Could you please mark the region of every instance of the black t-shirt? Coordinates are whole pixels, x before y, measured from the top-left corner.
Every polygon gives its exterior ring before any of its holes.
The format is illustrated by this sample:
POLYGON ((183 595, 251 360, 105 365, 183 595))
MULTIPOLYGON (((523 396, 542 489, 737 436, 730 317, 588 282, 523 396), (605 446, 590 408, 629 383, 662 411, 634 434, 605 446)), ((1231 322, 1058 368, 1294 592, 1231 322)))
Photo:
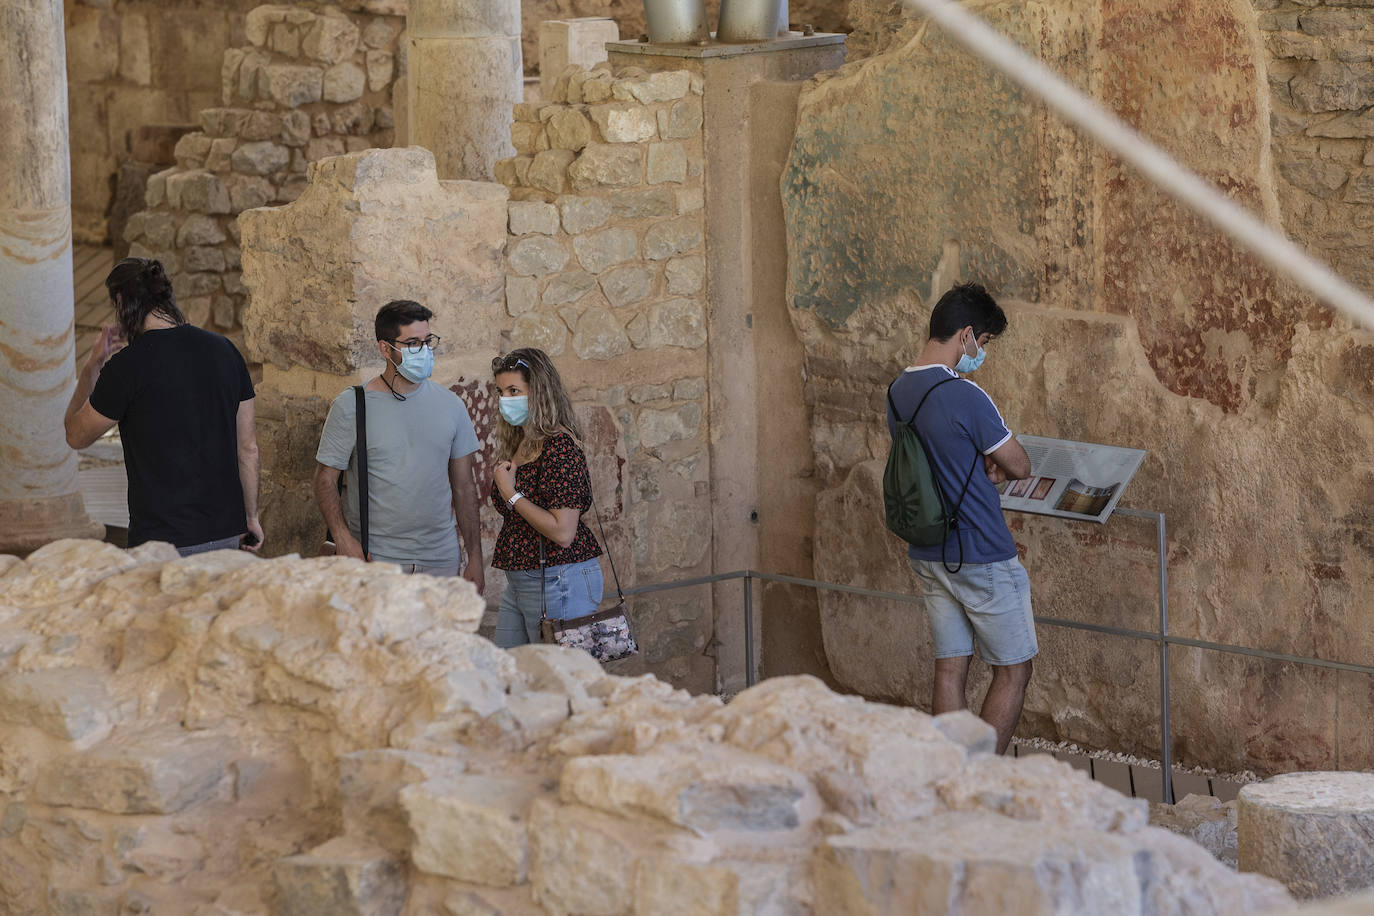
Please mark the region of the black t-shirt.
POLYGON ((144 332, 132 344, 113 355, 102 370, 89 400, 95 411, 119 423, 128 479, 129 547, 154 539, 184 547, 232 537, 246 531, 246 518, 238 469, 236 421, 240 402, 255 397, 245 361, 231 342, 219 335, 188 325, 144 332))

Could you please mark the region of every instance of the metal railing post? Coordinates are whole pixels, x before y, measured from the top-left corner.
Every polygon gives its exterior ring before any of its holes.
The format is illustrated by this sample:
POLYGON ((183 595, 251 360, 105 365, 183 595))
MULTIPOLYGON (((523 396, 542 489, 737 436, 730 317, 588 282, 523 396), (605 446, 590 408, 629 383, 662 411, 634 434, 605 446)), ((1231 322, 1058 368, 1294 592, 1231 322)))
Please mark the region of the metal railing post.
POLYGON ((745 677, 746 687, 753 687, 756 681, 755 672, 752 583, 753 579, 752 571, 745 571, 743 576, 744 602, 744 635, 746 672, 745 677))
POLYGON ((1166 521, 1164 513, 1157 513, 1159 612, 1159 632, 1161 711, 1161 743, 1164 801, 1168 804, 1175 804, 1172 776, 1172 744, 1170 712, 1169 626, 1168 603, 1167 547, 1166 521))

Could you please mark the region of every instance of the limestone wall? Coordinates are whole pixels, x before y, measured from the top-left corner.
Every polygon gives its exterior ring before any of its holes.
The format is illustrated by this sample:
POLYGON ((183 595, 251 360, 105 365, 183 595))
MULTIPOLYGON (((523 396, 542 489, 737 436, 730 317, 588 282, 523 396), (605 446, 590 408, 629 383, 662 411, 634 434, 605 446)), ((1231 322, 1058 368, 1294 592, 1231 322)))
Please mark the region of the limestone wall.
POLYGON ((654 679, 610 676, 585 654, 541 645, 504 652, 474 634, 483 605, 469 585, 346 560, 259 559, 235 550, 179 559, 167 544, 147 544, 128 552, 92 541, 58 541, 22 560, 0 556, 0 898, 10 914, 146 912, 208 916, 287 914, 671 914, 1002 913, 1009 898, 1036 912, 1252 914, 1292 903, 1276 882, 1230 871, 1194 843, 1147 824, 1145 802, 1124 798, 1047 755, 1019 761, 991 756, 992 729, 967 714, 937 718, 835 694, 810 677, 779 678, 745 692, 725 706, 715 697, 692 697, 654 679))
POLYGON ((392 87, 397 75, 396 54, 403 18, 352 16, 330 7, 318 14, 291 6, 257 6, 246 18, 247 48, 231 48, 223 54, 221 107, 206 108, 198 116, 203 130, 183 136, 176 146, 177 165, 149 178, 145 209, 131 217, 124 233, 132 255, 159 258, 171 274, 182 310, 192 322, 238 338, 246 296, 241 280, 237 214, 245 210, 294 200, 305 186, 307 163, 349 151, 391 146, 393 131, 392 87))
MULTIPOLYGON (((550 352, 579 401, 610 407, 626 459, 620 501, 632 549, 619 560, 633 581, 655 582, 711 572, 710 416, 705 379, 709 371, 703 195, 701 78, 684 71, 645 72, 602 65, 589 72, 570 67, 547 103, 518 105, 511 134, 519 156, 497 163, 497 176, 511 188, 505 305, 510 346, 535 345, 550 352)), ((714 689, 715 664, 706 654, 712 635, 711 603, 703 590, 662 600, 637 598, 634 608, 646 665, 674 683, 705 691, 714 689)))
MULTIPOLYGON (((1357 584, 1374 572, 1367 539, 1371 395, 1365 382, 1372 337, 1349 328, 1049 115, 1025 94, 920 22, 904 22, 864 6, 861 40, 868 57, 806 87, 783 193, 788 222, 793 320, 807 352, 807 385, 817 469, 825 488, 817 503, 817 577, 916 593, 898 542, 880 527, 880 472, 888 441, 882 422, 882 389, 919 351, 933 299, 957 278, 983 281, 1009 307, 1010 327, 977 375, 1015 431, 1146 448, 1150 453, 1122 503, 1167 513, 1173 633, 1357 663, 1371 651, 1357 584)), ((1372 240, 1360 190, 1369 141, 1360 136, 1364 10, 1335 5, 1158 0, 1099 4, 979 3, 978 12, 1262 217, 1296 234, 1337 266, 1352 265, 1372 240)), ((1359 676, 1177 649, 1172 653, 1174 748, 1185 762, 1229 769, 1362 768, 1374 763, 1367 731, 1374 686, 1359 676)), ((1044 628, 1023 731, 1136 753, 1157 754, 1158 659, 1148 645, 1044 628)), ((1154 531, 1148 523, 1119 519, 1102 528, 1012 514, 1010 520, 1040 614, 1150 630, 1156 625, 1154 531)), ((826 597, 825 649, 839 681, 869 695, 929 702, 929 648, 912 608, 826 597)), ((1350 277, 1368 286, 1362 265, 1350 277)))

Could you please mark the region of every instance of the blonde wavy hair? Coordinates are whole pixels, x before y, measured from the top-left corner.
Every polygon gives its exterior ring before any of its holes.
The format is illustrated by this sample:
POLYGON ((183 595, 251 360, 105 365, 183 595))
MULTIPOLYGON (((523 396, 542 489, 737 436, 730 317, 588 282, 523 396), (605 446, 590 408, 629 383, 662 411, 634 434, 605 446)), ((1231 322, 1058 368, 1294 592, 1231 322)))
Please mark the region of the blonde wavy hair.
POLYGON ((509 372, 519 372, 528 387, 529 416, 524 425, 519 427, 509 424, 498 410, 496 418, 497 426, 498 461, 510 461, 522 444, 528 440, 530 445, 541 450, 544 440, 565 430, 580 444, 583 436, 569 397, 557 370, 546 353, 538 348, 520 348, 492 360, 493 377, 509 372))

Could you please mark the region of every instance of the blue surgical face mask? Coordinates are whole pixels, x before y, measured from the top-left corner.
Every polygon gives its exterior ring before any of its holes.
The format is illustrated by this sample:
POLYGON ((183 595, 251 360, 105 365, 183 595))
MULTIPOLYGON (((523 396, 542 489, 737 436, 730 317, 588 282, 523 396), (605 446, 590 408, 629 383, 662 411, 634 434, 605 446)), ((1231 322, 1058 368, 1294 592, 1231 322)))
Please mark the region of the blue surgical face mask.
POLYGON ((401 360, 399 364, 395 364, 398 372, 406 379, 417 384, 429 378, 433 371, 434 359, 433 351, 427 346, 421 346, 418 352, 412 352, 405 347, 395 348, 401 355, 401 360))
POLYGON ((500 414, 510 425, 518 427, 523 425, 529 417, 528 399, 526 395, 509 397, 500 397, 498 406, 500 414))
POLYGON ((984 348, 977 345, 975 337, 975 345, 977 348, 976 356, 971 357, 966 353, 962 354, 955 368, 957 372, 966 374, 977 370, 983 363, 986 356, 986 352, 984 348))

